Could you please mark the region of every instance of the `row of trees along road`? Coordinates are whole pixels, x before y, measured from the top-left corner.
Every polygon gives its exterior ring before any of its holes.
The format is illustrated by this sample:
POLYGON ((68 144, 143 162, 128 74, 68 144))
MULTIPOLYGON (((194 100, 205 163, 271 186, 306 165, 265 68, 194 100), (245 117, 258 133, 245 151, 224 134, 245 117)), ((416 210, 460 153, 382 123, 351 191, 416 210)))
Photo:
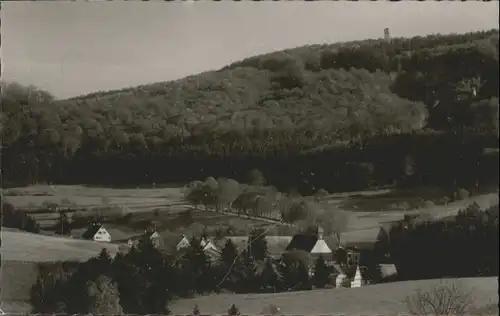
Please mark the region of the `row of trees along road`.
POLYGON ((221 211, 226 211, 274 220, 290 224, 304 229, 314 225, 321 225, 327 234, 335 234, 340 241, 340 234, 346 229, 349 218, 347 212, 337 209, 322 199, 329 192, 319 189, 315 196, 309 197, 302 197, 297 194, 281 194, 274 186, 266 186, 264 177, 256 168, 250 172, 249 178, 250 184, 241 184, 232 179, 208 177, 205 181, 194 181, 185 186, 185 197, 187 201, 196 207, 203 205, 206 209, 211 208, 221 211))

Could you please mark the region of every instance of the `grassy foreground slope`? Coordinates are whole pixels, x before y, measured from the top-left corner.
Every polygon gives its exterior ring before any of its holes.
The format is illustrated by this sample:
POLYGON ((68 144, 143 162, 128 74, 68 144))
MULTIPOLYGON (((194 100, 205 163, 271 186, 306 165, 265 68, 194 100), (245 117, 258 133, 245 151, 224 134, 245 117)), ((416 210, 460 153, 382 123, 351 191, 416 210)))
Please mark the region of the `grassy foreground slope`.
POLYGON ((95 256, 100 252, 102 248, 106 248, 111 255, 118 251, 118 245, 100 243, 78 239, 59 237, 48 236, 17 231, 12 229, 2 228, 1 236, 2 238, 2 245, 1 250, 2 260, 15 261, 45 262, 48 261, 63 261, 67 260, 84 261, 95 256))
MULTIPOLYGON (((258 167, 275 182, 279 182, 278 174, 291 174, 284 182, 299 188, 304 163, 296 160, 302 151, 327 145, 359 144, 362 139, 421 130, 425 127, 446 131, 472 127, 490 132, 498 127, 498 31, 493 31, 406 39, 394 39, 389 43, 378 40, 320 46, 309 46, 253 57, 231 65, 218 71, 212 71, 172 81, 86 95, 66 100, 56 101, 47 93, 12 85, 4 87, 2 124, 4 183, 23 184, 36 182, 122 184, 182 181, 214 175, 222 175, 241 179, 248 169, 258 167)), ((367 158, 338 156, 340 160, 336 165, 340 170, 327 170, 329 180, 310 179, 316 187, 335 181, 342 190, 354 184, 342 185, 350 174, 366 172, 358 160, 367 158)), ((317 162, 318 170, 329 166, 325 162, 317 162)), ((387 156, 400 159, 399 154, 386 152, 387 156)), ((366 187, 368 183, 357 183, 355 188, 366 187)), ((380 183, 389 179, 375 179, 380 183)))
MULTIPOLYGON (((402 302, 406 296, 411 295, 413 291, 421 288, 425 289, 438 283, 438 280, 419 280, 372 285, 353 289, 348 288, 305 291, 271 294, 224 294, 205 296, 192 299, 185 299, 172 302, 170 308, 173 314, 184 314, 192 312, 194 305, 197 304, 202 314, 221 314, 226 313, 231 304, 235 304, 242 314, 261 314, 264 308, 272 304, 280 308, 282 314, 297 315, 317 315, 321 314, 350 315, 400 315, 408 312, 402 302)), ((475 300, 474 304, 477 308, 496 303, 498 299, 498 282, 496 278, 467 278, 465 279, 453 279, 462 287, 473 292, 475 300)))

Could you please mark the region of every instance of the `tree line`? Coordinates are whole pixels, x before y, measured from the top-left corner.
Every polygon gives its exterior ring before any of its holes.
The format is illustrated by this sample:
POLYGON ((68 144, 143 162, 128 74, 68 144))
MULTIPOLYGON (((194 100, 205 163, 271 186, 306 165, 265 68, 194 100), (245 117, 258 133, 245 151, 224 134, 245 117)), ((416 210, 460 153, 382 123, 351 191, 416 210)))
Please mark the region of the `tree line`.
POLYGON ((16 210, 12 204, 4 202, 2 197, 0 197, 1 201, 1 211, 2 209, 1 218, 1 223, 2 227, 12 228, 17 229, 28 232, 35 233, 40 233, 40 227, 34 218, 30 216, 24 212, 20 210, 16 210))
POLYGON ((478 153, 480 146, 496 147, 498 134, 498 31, 408 39, 395 39, 390 42, 370 41, 357 45, 300 48, 256 57, 215 72, 209 72, 175 81, 87 95, 67 100, 56 100, 47 92, 14 84, 2 84, 3 111, 1 115, 3 183, 7 185, 29 184, 38 182, 107 184, 122 185, 170 182, 185 182, 217 174, 240 181, 252 167, 261 170, 272 184, 283 190, 299 189, 304 192, 322 188, 333 190, 350 190, 400 180, 404 175, 401 161, 407 154, 434 157, 433 148, 452 142, 454 153, 445 160, 427 159, 414 171, 421 182, 454 181, 452 174, 459 169, 471 179, 477 172, 466 172, 470 168, 479 168, 487 182, 496 181, 485 160, 496 162, 497 157, 485 158, 478 153), (364 143, 370 143, 377 156, 365 154, 364 143), (430 171, 448 169, 454 168, 429 179, 430 171), (370 173, 385 174, 389 168, 392 177, 370 176, 370 173), (474 152, 475 156, 461 161, 461 154, 474 152), (304 160, 313 158, 322 163, 304 164, 304 160), (434 131, 442 131, 439 138, 434 131))
POLYGON ((200 205, 218 210, 257 217, 265 218, 289 224, 300 229, 307 229, 312 226, 321 226, 327 235, 334 234, 340 241, 340 234, 346 229, 349 219, 348 214, 344 211, 338 210, 323 199, 330 193, 323 189, 318 190, 314 196, 304 197, 297 192, 289 194, 279 192, 274 186, 266 185, 266 180, 259 170, 253 169, 247 176, 249 184, 242 184, 233 179, 208 177, 205 181, 193 181, 184 188, 185 199, 196 208, 200 205))
POLYGON ((379 249, 386 249, 390 255, 390 259, 396 266, 399 278, 403 280, 456 277, 498 276, 499 253, 498 246, 498 204, 486 209, 481 210, 477 204, 473 203, 454 217, 438 221, 426 221, 422 219, 401 221, 392 227, 387 233, 380 236, 379 249))

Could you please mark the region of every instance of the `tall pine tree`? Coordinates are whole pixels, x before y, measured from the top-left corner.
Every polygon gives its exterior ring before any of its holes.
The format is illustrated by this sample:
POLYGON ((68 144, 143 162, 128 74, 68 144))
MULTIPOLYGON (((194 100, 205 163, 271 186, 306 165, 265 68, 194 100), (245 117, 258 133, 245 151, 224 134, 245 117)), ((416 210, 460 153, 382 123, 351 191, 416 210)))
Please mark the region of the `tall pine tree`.
POLYGON ((59 218, 55 226, 55 233, 61 235, 70 235, 71 233, 71 224, 66 213, 64 211, 60 211, 59 214, 59 218))
POLYGON ((211 291, 214 287, 215 283, 215 279, 210 260, 201 245, 201 240, 193 236, 190 242, 190 246, 186 250, 182 260, 184 273, 190 280, 196 292, 202 293, 211 291), (186 275, 190 273, 190 277, 186 275))
POLYGON ((264 229, 253 229, 248 239, 248 243, 249 253, 255 261, 264 261, 268 256, 268 245, 264 229))
POLYGON ((325 261, 321 255, 316 261, 314 271, 313 280, 312 280, 314 285, 318 288, 324 288, 327 283, 328 285, 329 277, 329 269, 325 262, 325 261))

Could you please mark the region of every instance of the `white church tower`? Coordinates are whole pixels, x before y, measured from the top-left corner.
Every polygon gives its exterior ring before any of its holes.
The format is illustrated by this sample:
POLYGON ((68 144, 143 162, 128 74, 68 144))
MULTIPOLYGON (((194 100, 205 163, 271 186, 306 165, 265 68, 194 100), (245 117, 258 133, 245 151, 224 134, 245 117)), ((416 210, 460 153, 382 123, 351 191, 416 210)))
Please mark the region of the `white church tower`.
POLYGON ((351 288, 361 287, 362 283, 362 277, 360 272, 359 265, 356 269, 355 275, 353 280, 351 282, 351 288))

